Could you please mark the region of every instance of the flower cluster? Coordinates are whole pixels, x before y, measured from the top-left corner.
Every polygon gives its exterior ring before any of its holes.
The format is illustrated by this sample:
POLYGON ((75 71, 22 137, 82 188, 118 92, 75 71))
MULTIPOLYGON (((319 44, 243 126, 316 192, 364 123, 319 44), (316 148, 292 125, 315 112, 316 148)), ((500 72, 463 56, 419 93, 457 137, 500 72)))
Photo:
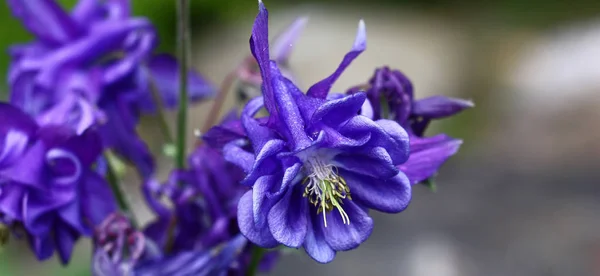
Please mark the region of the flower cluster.
MULTIPOLYGON (((13 14, 34 37, 35 41, 9 48, 11 59, 8 77, 10 92, 9 102, 0 104, 0 246, 11 232, 21 232, 38 258, 43 261, 57 252, 62 263, 67 264, 76 241, 82 236, 92 237, 94 246, 91 270, 94 275, 244 275, 259 270, 268 272, 280 256, 284 247, 303 248, 310 257, 321 263, 331 262, 339 251, 355 249, 371 235, 374 225, 369 209, 391 214, 405 211, 412 198, 412 185, 430 180, 446 160, 458 151, 461 141, 442 134, 426 137, 425 130, 431 120, 451 116, 474 105, 468 101, 439 96, 414 101, 412 84, 403 73, 385 67, 379 68, 367 83, 349 89, 344 93, 331 93, 332 86, 344 71, 366 48, 366 26, 360 20, 354 44, 334 72, 303 92, 290 70, 290 51, 307 19, 298 18, 269 45, 268 12, 261 0, 250 38, 250 55, 233 70, 219 93, 227 93, 233 87, 244 92, 241 111, 231 110, 220 122, 201 134, 193 151, 186 156, 178 151, 177 156, 188 163, 172 170, 165 180, 157 176, 154 157, 137 130, 141 116, 152 115, 161 118, 165 143, 175 144, 164 113, 179 105, 182 96, 194 102, 209 98, 216 90, 208 81, 168 54, 156 54, 157 34, 148 19, 132 16, 128 1, 80 0, 73 10, 68 11, 52 0, 7 0, 13 14), (122 178, 115 170, 115 161, 124 160, 137 169, 143 198, 156 216, 146 225, 138 225, 128 200, 120 186, 122 178)), ((187 108, 183 105, 178 117, 185 118, 187 108)))

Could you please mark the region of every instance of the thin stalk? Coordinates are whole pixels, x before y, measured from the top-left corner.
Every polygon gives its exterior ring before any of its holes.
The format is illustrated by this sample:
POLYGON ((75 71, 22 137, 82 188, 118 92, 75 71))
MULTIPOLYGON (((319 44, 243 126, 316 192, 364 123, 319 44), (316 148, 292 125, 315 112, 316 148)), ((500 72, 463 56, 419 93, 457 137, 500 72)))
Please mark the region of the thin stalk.
POLYGON ((189 59, 188 55, 189 53, 190 33, 189 10, 189 0, 178 0, 178 38, 179 56, 180 60, 179 65, 179 105, 177 117, 176 168, 183 169, 185 166, 186 138, 188 104, 188 96, 187 89, 188 85, 189 59))
POLYGON ((225 102, 225 98, 227 98, 227 95, 231 89, 231 87, 235 81, 237 74, 237 70, 232 70, 234 71, 229 72, 221 84, 221 86, 213 104, 210 109, 210 112, 208 113, 208 117, 204 123, 204 127, 202 129, 202 133, 206 133, 216 122, 222 107, 225 102))
POLYGON ((229 92, 237 77, 237 70, 234 70, 226 75, 221 85, 217 95, 211 107, 208 117, 203 126, 202 133, 206 133, 216 122, 227 95, 229 92))
POLYGON ((386 97, 383 95, 382 94, 380 98, 381 114, 381 118, 385 119, 389 119, 390 113, 389 103, 387 97, 386 97))
POLYGON ((253 249, 252 253, 250 265, 249 265, 247 273, 248 276, 255 276, 258 270, 258 267, 262 258, 266 252, 267 250, 263 248, 257 246, 253 249))
POLYGON ((165 110, 166 110, 165 106, 157 86, 154 79, 150 74, 149 79, 149 83, 150 89, 154 104, 155 104, 159 121, 160 126, 163 131, 166 140, 168 144, 172 144, 175 142, 168 123, 165 110))
POLYGON ((105 158, 107 163, 107 173, 106 178, 110 185, 112 192, 115 197, 120 210, 127 216, 129 217, 130 221, 135 228, 138 225, 134 215, 133 214, 133 210, 120 184, 120 182, 115 169, 110 161, 108 154, 105 154, 105 158))

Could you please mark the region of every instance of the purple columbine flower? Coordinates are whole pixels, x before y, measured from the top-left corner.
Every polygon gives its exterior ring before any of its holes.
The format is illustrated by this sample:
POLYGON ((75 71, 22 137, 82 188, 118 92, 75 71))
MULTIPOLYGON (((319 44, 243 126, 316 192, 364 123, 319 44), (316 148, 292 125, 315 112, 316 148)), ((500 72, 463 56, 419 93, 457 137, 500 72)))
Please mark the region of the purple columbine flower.
POLYGON ((71 129, 58 125, 40 126, 29 116, 17 108, 0 102, 0 216, 25 230, 33 250, 40 260, 48 259, 56 249, 62 262, 67 264, 74 244, 80 235, 90 235, 94 226, 98 224, 109 214, 116 210, 115 202, 108 185, 101 176, 90 168, 99 157, 102 147, 98 136, 90 129, 80 134, 74 133, 71 129))
POLYGON ((401 72, 387 67, 377 68, 368 84, 354 87, 348 90, 348 95, 365 91, 371 105, 361 111, 362 114, 376 120, 381 119, 391 119, 396 121, 408 131, 410 137, 410 158, 398 167, 408 176, 412 184, 423 182, 434 176, 447 159, 458 151, 462 141, 443 134, 436 135, 431 137, 424 137, 425 131, 431 120, 449 117, 474 106, 471 101, 441 96, 433 96, 415 101, 412 82, 401 72))
MULTIPOLYGON (((113 1, 81 0, 70 14, 53 0, 10 0, 9 5, 13 13, 37 39, 32 43, 14 46, 10 50, 12 60, 9 76, 11 102, 33 116, 41 123, 67 124, 80 133, 90 126, 97 123, 111 126, 101 128, 103 143, 136 165, 142 177, 148 177, 153 173, 154 165, 150 152, 135 130, 140 114, 156 112, 151 90, 156 89, 166 107, 171 108, 177 105, 178 73, 177 61, 167 54, 151 55, 156 43, 156 34, 153 26, 147 19, 130 16, 130 6, 128 1, 113 1)), ((210 84, 194 72, 189 72, 189 95, 192 100, 199 100, 210 96, 214 90, 210 84)))
POLYGON ((259 0, 259 13, 255 21, 250 42, 251 50, 261 69, 263 96, 250 101, 243 110, 241 122, 249 140, 239 139, 226 144, 224 148, 224 155, 227 160, 238 165, 248 173, 242 183, 253 187, 241 199, 238 205, 238 221, 241 232, 251 241, 262 247, 273 247, 281 244, 296 248, 302 246, 311 257, 322 263, 330 262, 335 256, 336 252, 354 249, 368 238, 373 228, 373 221, 366 211, 372 209, 390 213, 402 212, 408 205, 411 197, 411 189, 408 178, 396 167, 408 159, 408 136, 405 130, 395 122, 388 120, 373 120, 357 114, 365 102, 366 94, 360 93, 335 99, 328 99, 329 89, 345 69, 366 48, 366 35, 364 23, 360 22, 355 44, 332 75, 313 85, 305 95, 288 79, 281 74, 275 62, 270 59, 268 40, 268 11, 259 0), (252 118, 264 104, 270 115, 264 118, 252 118))
MULTIPOLYGON (((182 171, 174 171, 166 183, 159 185, 152 181, 146 189, 150 204, 158 215, 157 220, 150 224, 145 231, 146 235, 159 245, 168 249, 172 252, 179 252, 204 250, 218 245, 240 234, 237 224, 237 203, 242 196, 249 188, 238 183, 243 179, 243 173, 237 166, 225 161, 220 150, 201 144, 188 158, 189 169, 182 171), (160 204, 155 198, 162 195, 166 196, 173 204, 172 210, 160 204)), ((251 252, 255 246, 249 242, 241 251, 228 271, 229 275, 244 275, 251 260, 251 252)), ((268 253, 261 263, 260 271, 268 271, 275 262, 278 256, 277 251, 268 253)))

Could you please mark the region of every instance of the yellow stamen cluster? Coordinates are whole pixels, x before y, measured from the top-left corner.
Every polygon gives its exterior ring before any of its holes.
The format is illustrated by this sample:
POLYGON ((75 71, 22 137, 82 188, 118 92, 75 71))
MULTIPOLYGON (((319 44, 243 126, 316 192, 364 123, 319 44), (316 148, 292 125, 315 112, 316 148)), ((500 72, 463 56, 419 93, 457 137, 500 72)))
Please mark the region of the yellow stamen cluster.
POLYGON ((338 174, 337 170, 334 166, 329 164, 325 165, 319 159, 312 159, 304 165, 308 175, 301 184, 306 185, 303 196, 308 198, 309 202, 317 208, 317 214, 322 213, 325 227, 327 227, 327 223, 326 214, 336 208, 341 215, 343 223, 349 225, 350 220, 347 214, 342 208, 343 200, 347 198, 351 200, 350 190, 344 179, 338 174))

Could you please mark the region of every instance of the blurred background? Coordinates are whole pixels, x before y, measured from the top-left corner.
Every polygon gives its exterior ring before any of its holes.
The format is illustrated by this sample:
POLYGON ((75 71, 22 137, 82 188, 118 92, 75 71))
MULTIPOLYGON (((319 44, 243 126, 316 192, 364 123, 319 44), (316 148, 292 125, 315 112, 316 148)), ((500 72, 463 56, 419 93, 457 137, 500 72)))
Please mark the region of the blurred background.
MULTIPOLYGON (((400 215, 374 214, 375 229, 370 239, 355 251, 339 253, 333 264, 318 265, 302 252, 291 253, 282 258, 271 275, 401 275, 405 276, 552 275, 600 275, 600 119, 600 2, 547 0, 519 1, 380 0, 360 1, 340 0, 302 1, 265 0, 271 16, 271 35, 281 30, 297 16, 308 15, 310 20, 294 50, 290 63, 303 89, 332 72, 352 43, 358 19, 365 19, 368 35, 368 50, 355 61, 333 88, 338 91, 368 81, 375 67, 385 65, 404 71, 414 83, 417 97, 439 94, 472 99, 477 107, 450 119, 435 123, 429 133, 445 132, 465 140, 460 152, 445 165, 437 178, 437 193, 415 186, 412 205, 400 215)), ((216 84, 248 54, 248 39, 257 8, 255 0, 192 0, 193 42, 193 66, 216 84)), ((41 264, 33 260, 26 244, 13 241, 0 252, 0 275, 89 275, 90 243, 81 240, 69 268, 62 268, 55 259, 41 264)), ((151 18, 161 35, 160 51, 175 50, 175 1, 155 0, 132 0, 134 14, 151 18)), ((0 49, 31 39, 2 3, 0 7, 0 49)), ((160 153, 161 141, 151 140, 157 130, 152 123, 153 118, 147 118, 141 130, 154 150, 160 153)), ((190 130, 201 127, 210 105, 203 104, 193 107, 190 130)), ((139 216, 148 219, 149 213, 137 194, 137 180, 132 177, 128 189, 136 202, 139 216)), ((7 75, 8 54, 0 54, 0 75, 7 75)), ((7 88, 5 81, 0 84, 0 96, 6 98, 7 88)), ((169 170, 167 162, 161 162, 163 174, 169 170)), ((228 99, 229 106, 236 100, 233 92, 228 99)), ((69 7, 77 1, 61 1, 69 7)))

